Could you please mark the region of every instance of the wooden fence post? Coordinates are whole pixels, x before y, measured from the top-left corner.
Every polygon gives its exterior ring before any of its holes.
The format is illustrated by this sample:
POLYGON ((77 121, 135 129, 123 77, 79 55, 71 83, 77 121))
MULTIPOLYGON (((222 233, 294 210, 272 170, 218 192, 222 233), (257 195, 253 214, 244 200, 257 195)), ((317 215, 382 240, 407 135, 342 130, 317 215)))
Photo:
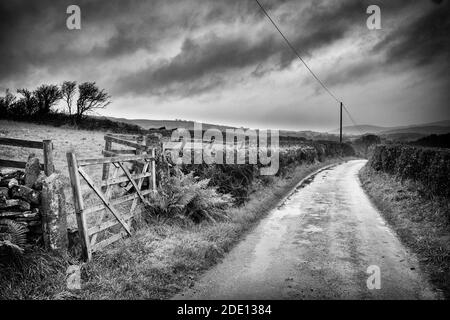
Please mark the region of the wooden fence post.
POLYGON ((80 180, 78 172, 78 165, 76 157, 73 152, 67 153, 68 167, 72 190, 73 194, 73 198, 76 215, 77 220, 78 230, 80 236, 83 254, 83 259, 91 260, 91 252, 89 238, 87 231, 87 225, 85 217, 83 199, 82 197, 80 180))
MULTIPOLYGON (((110 164, 108 163, 104 163, 103 166, 102 180, 107 180, 109 176, 109 172, 110 164)), ((105 136, 105 149, 106 151, 110 151, 112 146, 112 141, 105 136)), ((102 186, 102 191, 106 191, 107 186, 103 187, 102 186)), ((106 157, 109 155, 105 155, 106 157)))
POLYGON ((164 154, 163 146, 161 142, 161 140, 162 136, 158 134, 148 134, 145 139, 146 149, 147 150, 151 147, 152 147, 151 151, 151 155, 153 159, 151 161, 151 168, 152 188, 153 192, 156 192, 157 188, 156 181, 156 148, 161 148, 161 154, 164 154))
POLYGON ((43 140, 43 145, 44 165, 44 170, 46 175, 49 176, 54 172, 55 168, 54 169, 53 156, 53 145, 52 140, 43 140))
POLYGON ((151 164, 151 168, 152 172, 151 171, 152 183, 152 188, 153 192, 156 192, 156 156, 155 148, 152 148, 151 154, 152 156, 151 164))

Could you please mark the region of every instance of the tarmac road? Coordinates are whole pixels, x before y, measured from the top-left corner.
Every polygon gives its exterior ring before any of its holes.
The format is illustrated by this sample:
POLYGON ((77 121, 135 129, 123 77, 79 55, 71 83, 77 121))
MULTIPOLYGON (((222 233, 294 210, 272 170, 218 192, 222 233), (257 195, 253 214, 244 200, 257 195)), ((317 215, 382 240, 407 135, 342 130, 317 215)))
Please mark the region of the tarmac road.
POLYGON ((177 295, 173 299, 437 299, 438 297, 428 282, 426 275, 421 272, 416 258, 400 242, 396 235, 387 225, 361 188, 357 173, 365 165, 365 160, 353 160, 321 171, 297 186, 296 190, 285 199, 284 203, 274 210, 226 256, 222 262, 204 274, 193 287, 177 295), (370 281, 372 289, 368 289, 367 280, 372 275, 367 273, 368 266, 377 266, 380 271, 380 289, 376 288, 377 281, 370 281))

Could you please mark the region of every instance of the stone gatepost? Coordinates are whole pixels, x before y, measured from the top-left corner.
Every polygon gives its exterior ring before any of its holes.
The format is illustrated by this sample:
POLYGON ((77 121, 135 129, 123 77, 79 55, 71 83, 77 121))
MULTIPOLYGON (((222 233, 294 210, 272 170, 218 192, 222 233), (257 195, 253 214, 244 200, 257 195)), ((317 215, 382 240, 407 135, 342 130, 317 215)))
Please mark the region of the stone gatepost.
POLYGON ((68 245, 67 222, 66 209, 65 207, 66 203, 65 199, 63 178, 60 174, 54 173, 44 180, 41 196, 42 224, 44 245, 48 249, 63 253, 67 252, 68 245))

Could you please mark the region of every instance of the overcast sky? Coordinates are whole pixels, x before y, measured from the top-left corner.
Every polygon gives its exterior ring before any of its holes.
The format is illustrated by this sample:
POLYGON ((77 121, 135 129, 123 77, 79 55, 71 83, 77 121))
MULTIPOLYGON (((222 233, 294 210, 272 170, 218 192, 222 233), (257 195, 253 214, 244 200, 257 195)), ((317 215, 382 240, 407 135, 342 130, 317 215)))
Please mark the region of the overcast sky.
MULTIPOLYGON (((0 2, 0 89, 34 88, 43 83, 60 83, 64 80, 94 81, 111 94, 113 103, 100 114, 117 117, 159 119, 182 119, 250 127, 304 130, 328 130, 338 127, 338 105, 317 83, 290 50, 253 0, 124 1, 120 0, 90 1, 13 0, 0 2), (68 30, 66 26, 66 7, 75 3, 81 7, 81 30, 68 30)), ((358 124, 403 125, 450 119, 449 46, 449 1, 410 1, 396 0, 374 1, 259 0, 320 79, 346 104, 358 124), (381 30, 368 30, 366 9, 371 3, 381 7, 381 30)), ((349 119, 344 118, 344 124, 350 124, 349 119)))

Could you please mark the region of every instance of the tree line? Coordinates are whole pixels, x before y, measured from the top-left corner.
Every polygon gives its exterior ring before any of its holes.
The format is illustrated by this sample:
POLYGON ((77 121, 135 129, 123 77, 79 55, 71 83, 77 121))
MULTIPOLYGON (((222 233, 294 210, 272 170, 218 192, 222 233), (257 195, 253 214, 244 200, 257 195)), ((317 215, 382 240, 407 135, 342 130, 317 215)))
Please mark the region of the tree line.
POLYGON ((5 96, 0 97, 0 115, 5 118, 18 119, 45 119, 52 115, 59 113, 55 108, 59 102, 63 103, 65 112, 69 119, 74 124, 79 123, 95 110, 104 108, 111 103, 111 97, 105 90, 98 87, 95 82, 85 82, 78 84, 74 81, 64 81, 60 86, 52 84, 44 84, 32 91, 25 89, 17 89, 18 97, 7 90, 5 96))

